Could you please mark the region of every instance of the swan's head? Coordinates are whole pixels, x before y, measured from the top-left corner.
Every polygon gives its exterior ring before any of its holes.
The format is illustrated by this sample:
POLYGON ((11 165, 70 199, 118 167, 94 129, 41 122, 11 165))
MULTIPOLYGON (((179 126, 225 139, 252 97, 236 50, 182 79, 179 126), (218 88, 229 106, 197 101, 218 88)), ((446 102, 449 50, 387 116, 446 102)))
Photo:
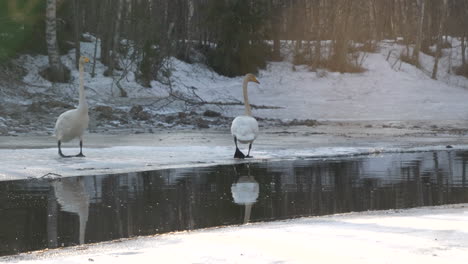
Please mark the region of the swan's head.
POLYGON ((84 56, 81 56, 79 62, 81 65, 85 65, 83 64, 88 63, 90 62, 90 59, 84 56))
POLYGON ((244 77, 245 81, 250 82, 254 82, 258 84, 260 84, 260 83, 255 76, 256 75, 254 75, 250 73, 248 73, 247 75, 246 73, 245 79, 244 77))

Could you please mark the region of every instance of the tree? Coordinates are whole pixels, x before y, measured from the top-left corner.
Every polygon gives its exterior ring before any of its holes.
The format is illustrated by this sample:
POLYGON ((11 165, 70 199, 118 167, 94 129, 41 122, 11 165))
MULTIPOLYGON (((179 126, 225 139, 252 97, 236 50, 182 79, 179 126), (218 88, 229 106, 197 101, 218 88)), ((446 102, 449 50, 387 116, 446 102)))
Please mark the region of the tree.
POLYGON ((322 36, 321 31, 322 33, 321 22, 321 11, 320 13, 321 5, 321 0, 314 0, 313 2, 314 6, 313 11, 314 22, 315 34, 315 44, 313 60, 313 68, 316 69, 320 66, 321 62, 322 55, 321 52, 322 52, 321 45, 322 36))
POLYGON ((50 81, 55 82, 68 82, 70 78, 70 70, 65 66, 61 62, 57 39, 56 12, 56 0, 47 0, 46 13, 46 37, 48 54, 49 62, 49 66, 42 75, 50 81))
POLYGON ((437 79, 437 75, 439 60, 441 56, 442 50, 442 37, 443 27, 444 29, 447 13, 447 0, 442 0, 440 11, 439 24, 437 40, 437 50, 435 56, 435 62, 433 68, 432 75, 432 79, 437 79))
POLYGON ((339 4, 337 6, 337 11, 334 23, 333 46, 333 54, 331 60, 329 64, 332 70, 343 72, 347 71, 348 62, 347 57, 348 43, 350 39, 350 20, 353 3, 353 0, 338 0, 339 4))
POLYGON ((416 40, 415 46, 413 50, 412 57, 413 63, 418 66, 419 66, 419 55, 421 48, 421 46, 423 35, 424 18, 426 13, 425 8, 425 4, 426 0, 418 0, 418 6, 420 11, 419 13, 419 17, 417 29, 416 40))
POLYGON ((446 10, 451 14, 442 20, 440 1, 417 0, 171 0, 115 0, 79 0, 59 1, 55 0, 39 1, 35 0, 21 1, 0 1, 0 13, 10 19, 0 25, 0 31, 5 32, 0 38, 0 56, 10 56, 21 49, 37 53, 48 53, 50 65, 44 75, 51 80, 66 81, 67 70, 60 61, 59 47, 63 49, 72 48, 71 42, 76 49, 75 58, 79 58, 81 32, 89 32, 98 39, 95 53, 108 68, 105 74, 113 76, 117 68, 126 66, 118 62, 131 61, 138 65, 137 80, 149 87, 152 80, 168 80, 171 68, 166 65, 172 55, 192 63, 195 57, 197 62, 204 61, 216 71, 224 75, 233 76, 255 71, 264 66, 267 60, 281 60, 281 40, 290 40, 294 45, 294 63, 308 64, 311 68, 326 67, 332 70, 344 72, 353 72, 362 68, 355 68, 359 53, 373 50, 378 40, 385 38, 403 37, 407 48, 405 60, 418 66, 420 52, 430 52, 425 48, 439 41, 440 33, 461 37, 462 64, 466 66, 466 36, 468 32, 468 0, 447 0, 446 10), (26 22, 33 16, 21 11, 30 9, 33 3, 42 3, 41 15, 47 3, 47 21, 40 17, 41 23, 26 22), (37 35, 23 31, 27 24, 33 25, 44 39, 44 28, 47 24, 47 41, 41 41, 44 46, 22 39, 21 34, 37 39, 37 35), (65 27, 57 28, 56 15, 65 27), (70 7, 58 9, 56 5, 60 2, 70 7), (122 61, 116 56, 128 56, 122 61), (446 26, 440 31, 441 22, 446 26), (128 40, 124 45, 122 39, 128 40))
POLYGON ((216 47, 209 52, 208 57, 209 64, 219 73, 229 76, 235 76, 244 74, 250 72, 255 73, 258 69, 266 65, 266 59, 269 54, 269 47, 264 43, 265 35, 264 29, 265 17, 261 11, 262 1, 254 2, 247 0, 230 0, 224 1, 214 0, 210 0, 210 6, 208 11, 207 20, 208 27, 213 31, 216 37, 212 40, 216 43, 216 47))
MULTIPOLYGON (((35 34, 34 30, 43 26, 43 12, 45 8, 45 4, 41 1, 28 1, 22 4, 21 1, 9 0, 7 1, 0 1, 0 50, 0 60, 4 61, 9 58, 14 56, 18 52, 22 52, 27 48, 29 48, 28 44, 32 46, 37 50, 45 47, 45 43, 39 43, 31 41, 32 39, 36 39, 37 35, 35 34)), ((39 37, 44 38, 43 29, 40 33, 39 37)))
POLYGON ((72 4, 73 12, 73 16, 74 32, 75 52, 75 66, 78 70, 79 64, 79 59, 81 55, 81 44, 80 46, 81 40, 81 11, 80 0, 73 0, 73 6, 72 4))
POLYGON ((111 75, 112 77, 115 66, 115 64, 119 62, 117 62, 119 50, 120 42, 120 32, 123 8, 124 3, 123 0, 118 0, 117 2, 116 0, 117 9, 116 18, 114 21, 114 26, 112 44, 111 57, 110 55, 109 65, 107 73, 110 77, 111 75))

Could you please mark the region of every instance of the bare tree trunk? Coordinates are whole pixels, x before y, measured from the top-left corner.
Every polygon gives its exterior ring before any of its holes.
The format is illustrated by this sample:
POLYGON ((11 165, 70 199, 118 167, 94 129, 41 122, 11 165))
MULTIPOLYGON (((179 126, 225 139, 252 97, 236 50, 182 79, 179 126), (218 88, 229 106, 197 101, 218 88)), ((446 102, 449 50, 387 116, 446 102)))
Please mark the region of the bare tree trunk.
POLYGON ((337 7, 339 13, 335 20, 335 31, 333 53, 333 62, 332 69, 341 72, 346 72, 348 65, 347 52, 348 44, 350 36, 349 30, 349 20, 351 13, 352 4, 353 0, 340 0, 341 5, 337 7))
POLYGON ((437 49, 435 57, 435 61, 432 73, 432 79, 437 79, 438 64, 441 56, 442 50, 442 34, 445 23, 447 10, 447 0, 443 0, 440 14, 440 18, 438 31, 437 44, 437 49))
POLYGON ((316 0, 316 5, 314 9, 314 20, 316 31, 316 35, 315 39, 316 39, 314 51, 314 60, 313 64, 314 69, 316 69, 320 66, 321 60, 321 40, 322 36, 321 35, 321 22, 320 24, 321 19, 320 4, 321 0, 316 0))
MULTIPOLYGON (((98 39, 101 43, 102 42, 102 38, 98 38, 99 34, 96 35, 96 36, 96 37, 94 45, 93 60, 91 76, 94 78, 96 74, 95 72, 97 59, 98 39)), ((96 26, 95 24, 96 29, 95 29, 97 33, 98 33, 100 32, 101 24, 101 17, 102 16, 98 15, 96 19, 96 26)), ((102 6, 100 2, 94 1, 93 4, 97 11, 102 6)), ((95 12, 98 14, 101 14, 100 13, 100 11, 95 12)))
POLYGON ((463 33, 461 40, 461 45, 462 61, 462 68, 465 68, 466 66, 466 43, 465 39, 466 37, 466 33, 463 33))
POLYGON ((375 12, 374 0, 368 0, 368 8, 369 16, 371 39, 371 43, 373 47, 375 41, 377 40, 377 26, 375 12))
POLYGON ((74 28, 75 48, 75 66, 78 70, 79 61, 81 54, 80 40, 81 32, 81 15, 80 0, 73 0, 72 4, 74 17, 73 18, 74 28))
POLYGON ((100 43, 101 57, 100 55, 101 62, 105 65, 109 65, 111 58, 110 54, 112 42, 112 21, 111 23, 113 11, 112 5, 109 0, 103 0, 99 2, 101 9, 100 16, 102 16, 101 22, 102 21, 99 33, 101 42, 100 43))
POLYGON ((418 0, 418 2, 420 9, 420 15, 419 19, 415 46, 413 51, 412 58, 415 64, 415 65, 419 66, 419 55, 421 47, 423 30, 425 11, 425 1, 427 0, 418 0))
POLYGON ((184 55, 187 60, 189 57, 190 50, 192 46, 192 32, 194 28, 193 26, 194 8, 195 8, 193 0, 188 0, 188 17, 186 21, 186 28, 187 32, 186 36, 187 40, 185 47, 185 53, 184 55))
POLYGON ((409 50, 410 40, 410 36, 409 32, 410 32, 409 28, 407 24, 409 13, 409 11, 405 1, 403 0, 397 0, 399 7, 399 11, 400 15, 399 24, 401 34, 403 34, 404 41, 406 48, 406 52, 405 56, 410 56, 409 50))
POLYGON ((281 24, 281 8, 280 4, 274 1, 273 0, 271 4, 272 6, 272 17, 273 15, 272 22, 272 26, 273 48, 273 60, 278 61, 281 59, 280 46, 281 46, 280 42, 281 24))
POLYGON ((118 59, 118 51, 120 44, 120 27, 122 19, 123 1, 124 0, 119 0, 117 3, 118 7, 117 8, 117 16, 115 21, 114 22, 115 24, 113 38, 113 43, 111 53, 108 70, 108 75, 111 76, 113 75, 113 71, 115 67, 115 64, 118 59))
POLYGON ((69 79, 69 70, 62 63, 60 59, 60 55, 57 41, 56 10, 56 0, 47 0, 46 17, 46 36, 48 55, 49 63, 49 67, 46 71, 46 75, 47 79, 53 82, 67 82, 69 79))

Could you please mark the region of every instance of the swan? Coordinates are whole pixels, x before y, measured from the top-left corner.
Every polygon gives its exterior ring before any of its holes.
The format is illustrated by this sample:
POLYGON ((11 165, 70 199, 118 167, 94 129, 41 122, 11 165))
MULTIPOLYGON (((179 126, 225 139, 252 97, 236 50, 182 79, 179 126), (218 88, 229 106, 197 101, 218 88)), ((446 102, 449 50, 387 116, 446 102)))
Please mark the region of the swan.
POLYGON ((245 115, 237 116, 233 121, 231 127, 231 132, 234 137, 234 139, 236 150, 233 158, 238 158, 242 159, 247 158, 251 158, 250 153, 253 141, 255 140, 257 136, 259 131, 258 124, 255 118, 252 117, 251 111, 251 107, 249 103, 247 90, 247 86, 248 82, 254 82, 259 84, 259 82, 253 74, 249 73, 244 77, 243 84, 243 91, 245 110, 245 115), (239 149, 238 146, 238 142, 244 144, 249 144, 248 153, 246 157, 239 149))
POLYGON ((85 95, 84 84, 84 64, 90 61, 88 57, 81 56, 79 62, 79 106, 75 109, 69 110, 61 114, 58 118, 55 125, 55 136, 58 141, 58 152, 61 157, 71 157, 73 156, 64 155, 61 150, 61 142, 67 142, 75 138, 79 138, 80 142, 80 153, 75 156, 78 157, 84 157, 83 152, 82 154, 83 137, 84 130, 88 127, 89 120, 88 111, 88 105, 86 101, 85 95))

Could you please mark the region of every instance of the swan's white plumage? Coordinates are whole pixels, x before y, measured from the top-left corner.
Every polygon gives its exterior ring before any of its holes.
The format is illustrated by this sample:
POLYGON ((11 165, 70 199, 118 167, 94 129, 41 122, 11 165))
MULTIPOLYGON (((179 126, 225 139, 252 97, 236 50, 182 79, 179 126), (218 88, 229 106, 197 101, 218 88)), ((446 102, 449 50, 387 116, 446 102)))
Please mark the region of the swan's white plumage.
POLYGON ((55 135, 57 139, 63 142, 67 142, 75 138, 81 138, 85 130, 88 126, 89 121, 89 117, 87 109, 85 110, 77 109, 69 110, 61 114, 58 118, 55 127, 55 135))
POLYGON ((81 57, 79 63, 79 72, 80 76, 79 91, 79 103, 78 108, 66 111, 59 116, 57 120, 55 125, 55 129, 54 133, 56 138, 61 142, 67 142, 75 138, 80 138, 81 141, 83 134, 89 123, 88 107, 85 96, 83 76, 84 68, 85 63, 89 62, 89 59, 85 57, 81 57))
POLYGON ((258 124, 255 118, 254 118, 250 116, 243 115, 235 118, 232 123, 231 128, 231 132, 233 136, 235 136, 240 143, 247 144, 252 143, 257 137, 259 130, 258 124))

